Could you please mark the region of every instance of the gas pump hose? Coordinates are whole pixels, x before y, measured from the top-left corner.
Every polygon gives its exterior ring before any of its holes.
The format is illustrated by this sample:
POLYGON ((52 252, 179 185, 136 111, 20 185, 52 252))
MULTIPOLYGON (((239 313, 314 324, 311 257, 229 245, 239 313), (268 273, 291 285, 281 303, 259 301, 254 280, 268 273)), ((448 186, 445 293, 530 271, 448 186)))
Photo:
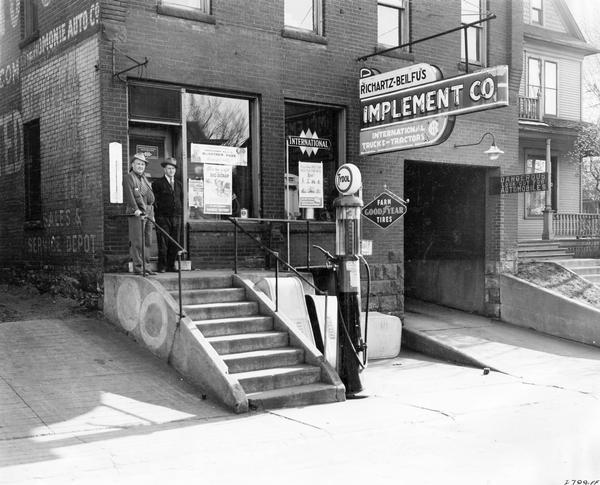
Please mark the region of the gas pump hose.
POLYGON ((367 345, 368 325, 369 305, 370 297, 371 279, 370 268, 367 262, 363 256, 359 253, 358 257, 363 263, 366 269, 367 275, 367 292, 366 299, 365 322, 364 340, 363 349, 363 367, 367 365, 367 351, 368 347, 367 345))

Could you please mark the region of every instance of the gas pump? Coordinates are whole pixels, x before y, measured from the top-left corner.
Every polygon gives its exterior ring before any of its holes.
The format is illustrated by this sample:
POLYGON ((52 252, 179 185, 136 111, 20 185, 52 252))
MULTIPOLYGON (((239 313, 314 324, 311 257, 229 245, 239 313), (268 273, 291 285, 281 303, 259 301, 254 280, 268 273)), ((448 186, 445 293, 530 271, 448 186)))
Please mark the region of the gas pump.
POLYGON ((343 164, 336 173, 335 184, 340 195, 334 202, 336 217, 336 247, 334 256, 319 246, 314 246, 325 254, 329 262, 335 269, 338 304, 338 373, 346 388, 346 398, 365 397, 355 395, 364 390, 359 375, 366 363, 366 344, 361 335, 360 267, 359 262, 364 260, 360 254, 361 232, 360 222, 363 203, 358 193, 362 185, 361 174, 354 164, 343 164), (363 353, 363 362, 358 354, 363 353))

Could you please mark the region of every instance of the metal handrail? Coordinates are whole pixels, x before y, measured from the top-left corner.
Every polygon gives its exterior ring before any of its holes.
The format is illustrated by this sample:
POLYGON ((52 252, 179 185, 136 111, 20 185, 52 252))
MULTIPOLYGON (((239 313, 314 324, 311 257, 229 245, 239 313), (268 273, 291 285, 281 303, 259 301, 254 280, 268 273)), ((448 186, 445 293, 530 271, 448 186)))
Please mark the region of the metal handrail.
MULTIPOLYGON (((259 240, 253 236, 240 225, 238 221, 242 219, 247 222, 248 218, 244 218, 228 217, 228 219, 235 227, 234 237, 235 253, 235 266, 234 271, 237 275, 237 229, 239 229, 260 247, 259 248, 274 257, 276 261, 275 278, 276 289, 275 290, 275 312, 278 312, 279 288, 279 263, 283 264, 287 269, 292 271, 299 278, 313 288, 318 295, 325 296, 324 317, 324 328, 323 343, 325 351, 325 343, 327 335, 327 319, 328 291, 321 291, 315 284, 304 277, 298 271, 282 258, 280 257, 278 252, 274 251, 265 245, 259 240)), ((269 221, 275 221, 290 222, 284 219, 281 220, 269 219, 269 221)), ((265 219, 253 219, 263 221, 265 219)))
POLYGON ((146 215, 142 215, 140 218, 142 241, 142 274, 144 278, 146 274, 145 265, 145 253, 144 255, 145 242, 144 219, 152 223, 156 229, 160 230, 178 249, 177 255, 178 265, 178 290, 179 312, 179 320, 177 325, 178 327, 183 317, 182 298, 182 289, 181 266, 181 258, 182 254, 187 252, 166 230, 156 223, 156 221, 146 215))

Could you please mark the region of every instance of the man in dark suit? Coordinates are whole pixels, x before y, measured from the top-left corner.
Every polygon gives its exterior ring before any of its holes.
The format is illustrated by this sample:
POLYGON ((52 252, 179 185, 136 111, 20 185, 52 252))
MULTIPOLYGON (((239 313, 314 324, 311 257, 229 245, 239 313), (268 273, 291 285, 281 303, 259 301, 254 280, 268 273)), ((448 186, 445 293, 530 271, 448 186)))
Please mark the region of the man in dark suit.
MULTIPOLYGON (((183 192, 181 182, 175 178, 177 163, 175 158, 169 157, 160 165, 163 167, 165 175, 153 182, 152 189, 156 199, 154 205, 156 223, 162 228, 175 240, 181 244, 182 217, 183 201, 183 192)), ((158 252, 158 268, 159 272, 171 271, 176 271, 175 264, 177 257, 178 248, 157 228, 158 252)))

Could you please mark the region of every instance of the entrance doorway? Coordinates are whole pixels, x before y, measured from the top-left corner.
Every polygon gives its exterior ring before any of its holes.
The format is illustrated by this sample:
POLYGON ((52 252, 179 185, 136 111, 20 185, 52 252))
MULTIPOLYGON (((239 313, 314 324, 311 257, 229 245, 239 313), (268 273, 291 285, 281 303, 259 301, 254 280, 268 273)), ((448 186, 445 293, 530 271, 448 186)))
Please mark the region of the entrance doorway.
POLYGON ((467 311, 484 313, 485 235, 485 193, 486 169, 480 167, 405 161, 405 197, 409 199, 409 209, 405 217, 405 296, 424 300, 467 311))

